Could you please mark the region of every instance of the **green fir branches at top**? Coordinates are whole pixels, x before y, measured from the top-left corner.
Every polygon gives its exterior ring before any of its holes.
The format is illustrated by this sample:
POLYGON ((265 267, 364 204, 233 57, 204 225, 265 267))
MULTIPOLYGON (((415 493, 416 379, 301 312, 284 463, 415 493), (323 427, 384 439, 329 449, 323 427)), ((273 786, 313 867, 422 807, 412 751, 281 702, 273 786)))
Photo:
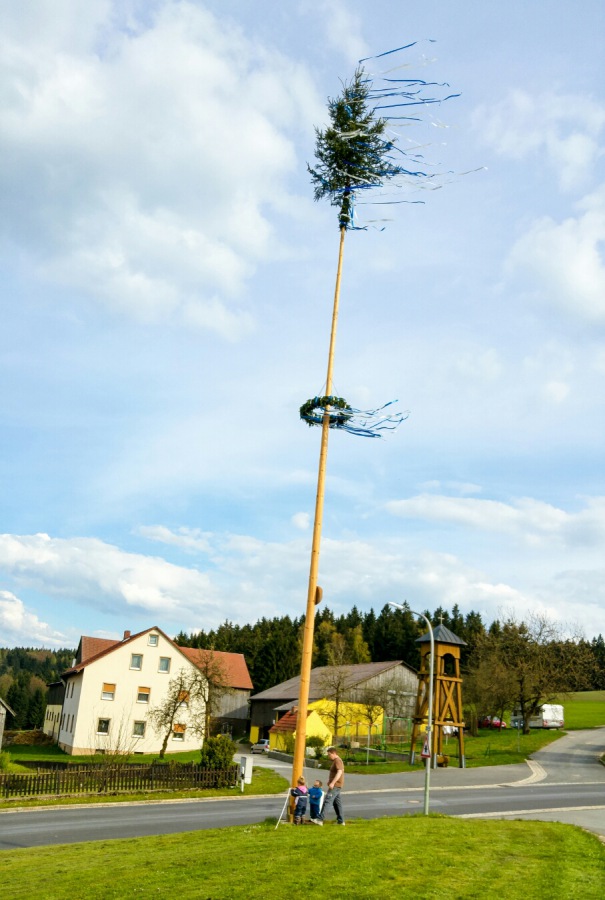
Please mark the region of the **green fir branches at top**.
POLYGON ((329 196, 331 205, 338 207, 339 228, 349 229, 353 224, 353 204, 355 191, 378 187, 388 179, 405 172, 403 168, 393 164, 388 155, 395 145, 384 137, 388 120, 375 116, 375 111, 369 108, 368 101, 371 90, 371 82, 362 66, 358 67, 351 82, 344 84, 340 97, 328 100, 328 108, 331 125, 324 130, 316 129, 316 147, 315 154, 318 164, 316 168, 307 165, 314 187, 314 200, 329 196))

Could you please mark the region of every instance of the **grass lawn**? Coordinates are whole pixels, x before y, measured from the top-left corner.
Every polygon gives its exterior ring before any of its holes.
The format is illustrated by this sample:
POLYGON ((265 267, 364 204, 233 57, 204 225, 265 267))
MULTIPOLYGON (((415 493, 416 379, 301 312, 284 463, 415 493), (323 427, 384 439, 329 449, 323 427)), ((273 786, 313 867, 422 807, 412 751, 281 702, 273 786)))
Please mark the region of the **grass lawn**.
POLYGON ((258 825, 147 838, 98 842, 2 852, 2 900, 16 900, 38 896, 48 900, 109 900, 113 898, 182 896, 196 900, 248 900, 327 895, 337 900, 351 897, 360 899, 409 897, 496 898, 535 900, 556 896, 572 900, 602 900, 605 880, 605 848, 596 838, 572 826, 542 822, 466 821, 437 816, 417 816, 366 821, 352 820, 343 829, 334 824, 321 828, 281 825, 276 831, 275 820, 258 825))
POLYGON ((565 729, 572 730, 605 726, 605 691, 591 691, 576 693, 558 698, 557 702, 564 706, 565 729))
MULTIPOLYGON (((528 735, 519 734, 516 729, 495 730, 481 729, 477 738, 465 734, 465 755, 467 768, 520 763, 537 750, 547 745, 561 736, 560 732, 535 730, 528 735)), ((405 761, 387 762, 379 759, 379 754, 371 754, 376 758, 368 766, 365 762, 365 754, 358 755, 357 762, 344 756, 347 772, 355 774, 383 774, 391 772, 415 771, 425 766, 418 751, 414 767, 405 761)), ((444 746, 445 753, 450 759, 449 766, 458 766, 458 747, 456 739, 450 738, 444 746)))

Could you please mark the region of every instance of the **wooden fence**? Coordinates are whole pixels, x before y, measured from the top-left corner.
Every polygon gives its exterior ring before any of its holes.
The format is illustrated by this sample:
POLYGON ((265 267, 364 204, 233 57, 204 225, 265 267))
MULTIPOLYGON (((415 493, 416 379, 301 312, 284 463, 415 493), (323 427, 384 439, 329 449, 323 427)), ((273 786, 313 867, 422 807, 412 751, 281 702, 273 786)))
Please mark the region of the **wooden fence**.
POLYGON ((60 770, 31 773, 0 773, 0 795, 5 798, 19 796, 53 796, 104 793, 198 789, 237 786, 241 772, 238 766, 232 766, 224 770, 212 770, 192 765, 149 765, 95 766, 79 765, 60 770))

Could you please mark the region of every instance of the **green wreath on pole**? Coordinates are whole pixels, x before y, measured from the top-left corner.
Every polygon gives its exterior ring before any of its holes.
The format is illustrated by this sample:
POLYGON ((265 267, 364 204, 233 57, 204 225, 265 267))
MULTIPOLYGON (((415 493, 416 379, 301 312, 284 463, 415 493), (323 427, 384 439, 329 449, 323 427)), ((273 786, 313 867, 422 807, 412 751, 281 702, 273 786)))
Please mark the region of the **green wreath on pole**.
POLYGON ((322 425, 326 409, 330 408, 329 419, 329 428, 343 427, 347 422, 353 413, 351 406, 342 398, 334 396, 323 396, 310 399, 300 407, 300 418, 307 422, 308 426, 322 425))

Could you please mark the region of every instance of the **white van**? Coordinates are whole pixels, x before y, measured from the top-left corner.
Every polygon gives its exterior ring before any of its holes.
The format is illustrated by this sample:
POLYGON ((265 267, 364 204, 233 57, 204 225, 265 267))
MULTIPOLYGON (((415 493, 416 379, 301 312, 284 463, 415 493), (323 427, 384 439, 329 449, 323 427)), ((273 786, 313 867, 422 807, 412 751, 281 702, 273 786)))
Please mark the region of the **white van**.
MULTIPOLYGON (((537 715, 530 717, 529 724, 531 728, 560 728, 564 727, 564 711, 562 705, 554 704, 545 704, 540 707, 537 715)), ((523 727, 523 720, 521 711, 518 707, 514 711, 511 717, 511 727, 523 727)))

